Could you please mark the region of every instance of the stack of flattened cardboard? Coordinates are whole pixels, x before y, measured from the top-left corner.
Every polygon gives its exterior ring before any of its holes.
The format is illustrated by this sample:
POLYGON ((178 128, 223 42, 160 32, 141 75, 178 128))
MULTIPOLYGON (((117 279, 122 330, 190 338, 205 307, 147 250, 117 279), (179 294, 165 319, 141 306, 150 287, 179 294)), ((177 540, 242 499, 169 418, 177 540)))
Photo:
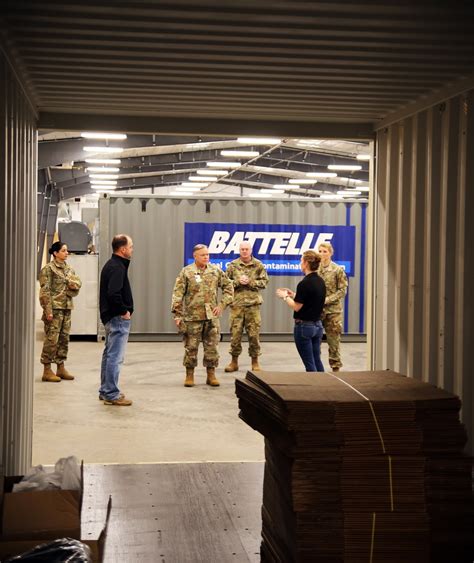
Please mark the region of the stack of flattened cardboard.
POLYGON ((472 459, 462 453, 468 436, 459 419, 460 402, 457 397, 431 385, 388 371, 372 372, 308 373, 248 372, 245 380, 236 380, 236 393, 239 398, 240 418, 265 436, 265 470, 262 515, 262 561, 387 562, 472 561, 473 537, 472 459))

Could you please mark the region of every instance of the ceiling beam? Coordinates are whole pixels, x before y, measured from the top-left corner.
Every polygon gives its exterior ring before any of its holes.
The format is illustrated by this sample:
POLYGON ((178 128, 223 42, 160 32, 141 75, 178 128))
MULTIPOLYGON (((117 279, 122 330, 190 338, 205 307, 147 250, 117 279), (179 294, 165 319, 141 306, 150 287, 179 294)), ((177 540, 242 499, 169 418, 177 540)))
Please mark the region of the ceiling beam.
POLYGON ((224 136, 241 135, 258 135, 300 138, 315 138, 361 140, 372 140, 374 136, 374 127, 371 122, 317 121, 252 120, 236 119, 216 119, 205 117, 190 117, 146 115, 115 115, 48 112, 40 112, 38 127, 43 130, 49 130, 53 131, 62 130, 126 132, 136 134, 157 133, 175 135, 220 135, 224 136))

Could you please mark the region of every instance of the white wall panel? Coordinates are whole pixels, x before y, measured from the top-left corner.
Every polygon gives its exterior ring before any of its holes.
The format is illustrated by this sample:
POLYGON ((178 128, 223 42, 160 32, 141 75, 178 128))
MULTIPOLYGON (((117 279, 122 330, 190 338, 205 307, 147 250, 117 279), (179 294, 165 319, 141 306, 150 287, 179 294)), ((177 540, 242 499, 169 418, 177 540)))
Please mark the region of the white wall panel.
POLYGON ((463 401, 462 417, 473 440, 473 389, 472 362, 467 353, 474 344, 472 325, 473 307, 473 293, 469 289, 473 279, 474 147, 474 92, 470 91, 419 113, 378 132, 377 143, 376 191, 372 213, 374 224, 372 316, 371 357, 374 369, 391 369, 434 384, 459 395, 463 401))

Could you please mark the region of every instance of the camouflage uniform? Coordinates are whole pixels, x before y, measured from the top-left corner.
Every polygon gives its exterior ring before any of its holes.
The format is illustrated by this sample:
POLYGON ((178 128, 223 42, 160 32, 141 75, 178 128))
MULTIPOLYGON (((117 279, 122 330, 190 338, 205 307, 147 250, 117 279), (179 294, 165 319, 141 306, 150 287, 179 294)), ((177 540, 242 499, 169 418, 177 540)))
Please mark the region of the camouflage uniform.
POLYGON ((219 358, 218 347, 220 336, 220 327, 219 320, 212 312, 215 307, 219 305, 222 310, 232 302, 233 294, 232 284, 223 271, 209 263, 204 270, 198 268, 194 263, 183 268, 176 279, 172 299, 172 312, 176 319, 181 319, 180 327, 185 345, 185 352, 183 364, 186 368, 196 368, 199 342, 203 342, 204 352, 203 365, 207 368, 217 367, 219 358), (222 291, 222 298, 219 304, 217 300, 219 286, 222 291))
POLYGON ((230 322, 231 338, 230 354, 235 357, 240 355, 242 351, 241 342, 244 326, 248 337, 249 345, 249 356, 255 358, 261 354, 259 337, 261 325, 260 307, 263 301, 260 291, 266 288, 268 281, 268 276, 262 262, 252 257, 250 263, 245 263, 239 258, 230 263, 226 272, 234 287, 234 300, 231 306, 230 322), (239 279, 243 275, 249 276, 249 285, 241 285, 239 279))
POLYGON ((69 265, 52 260, 41 271, 39 276, 40 288, 39 298, 43 313, 42 318, 45 329, 45 338, 41 358, 41 363, 46 364, 56 363, 61 365, 67 359, 69 336, 71 324, 71 311, 73 307, 73 298, 78 294, 82 284, 80 279, 69 265), (47 321, 47 316, 53 314, 53 321, 47 321))
POLYGON ((339 369, 342 365, 340 353, 340 336, 342 331, 343 311, 343 301, 347 291, 348 283, 347 277, 343 268, 331 261, 325 268, 321 263, 317 272, 326 284, 326 295, 325 304, 321 318, 326 334, 329 350, 329 363, 332 369, 339 369))

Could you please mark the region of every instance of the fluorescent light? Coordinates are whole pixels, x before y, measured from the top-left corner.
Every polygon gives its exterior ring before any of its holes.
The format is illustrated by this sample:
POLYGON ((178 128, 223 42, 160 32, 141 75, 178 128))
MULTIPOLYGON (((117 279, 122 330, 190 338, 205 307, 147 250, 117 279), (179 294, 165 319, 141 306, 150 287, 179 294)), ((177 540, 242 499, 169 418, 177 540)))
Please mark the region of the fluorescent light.
POLYGON ((240 162, 216 161, 211 161, 206 163, 208 167, 219 168, 238 168, 242 165, 241 164, 240 162))
POLYGON ((93 183, 99 185, 116 185, 118 181, 114 180, 94 180, 90 183, 93 183))
POLYGON ((223 150, 219 153, 223 156, 244 157, 256 157, 260 155, 261 154, 257 151, 253 151, 235 150, 223 150))
POLYGON ((89 164, 120 164, 122 160, 118 159, 96 159, 92 158, 90 159, 86 159, 85 162, 89 164))
POLYGON ((114 174, 90 174, 89 177, 93 179, 102 180, 116 180, 118 179, 118 175, 114 174))
POLYGON ((219 179, 215 176, 207 176, 201 175, 203 176, 198 175, 196 176, 189 176, 189 178, 188 179, 194 182, 197 181, 205 181, 214 182, 218 180, 219 179))
POLYGON ((358 186, 357 190, 368 192, 370 190, 369 186, 358 186))
POLYGON ((81 132, 81 137, 88 139, 103 139, 118 140, 122 140, 127 139, 127 135, 122 133, 114 133, 94 132, 81 132))
POLYGON ((274 189, 281 189, 285 190, 299 188, 299 185, 278 184, 277 184, 276 184, 271 187, 274 189))
POLYGON ((326 200, 338 199, 342 200, 343 198, 342 196, 334 194, 323 194, 319 196, 321 200, 322 199, 326 200))
POLYGON ((169 195, 188 196, 190 196, 194 195, 193 192, 175 191, 171 191, 173 192, 169 192, 169 195))
POLYGON ((369 161, 371 159, 371 155, 369 154, 358 154, 356 158, 361 161, 369 161))
POLYGON ((279 144, 282 140, 278 138, 252 137, 239 137, 237 140, 238 143, 249 145, 270 145, 279 144))
POLYGON ((109 186, 97 185, 91 184, 91 188, 95 190, 112 191, 116 189, 116 186, 109 186))
POLYGON ((362 169, 362 166, 358 165, 328 165, 328 170, 352 171, 357 171, 362 169))
POLYGON ((176 192, 177 191, 192 192, 200 191, 201 188, 196 186, 197 187, 188 187, 178 186, 174 188, 176 192))
POLYGON ((337 173, 331 172, 309 172, 311 173, 306 173, 306 176, 312 178, 328 178, 337 177, 337 173))
POLYGON ((103 147, 93 146, 85 146, 87 147, 83 147, 83 150, 87 152, 102 153, 106 153, 123 152, 124 149, 120 147, 107 147, 101 146, 103 147))
POLYGON ((115 172, 119 172, 120 169, 117 167, 88 167, 87 169, 86 167, 86 172, 104 172, 108 173, 115 172))
POLYGON ((290 179, 289 182, 291 184, 308 184, 308 185, 317 183, 317 180, 305 179, 290 179))
MULTIPOLYGON (((221 170, 213 169, 212 172, 213 175, 226 175, 229 173, 228 170, 221 170)), ((207 175, 211 172, 209 170, 205 169, 200 169, 196 170, 196 173, 200 175, 207 175)))
POLYGON ((209 185, 209 182, 182 182, 181 185, 183 187, 191 187, 196 188, 201 187, 205 187, 209 185))
POLYGON ((280 193, 285 193, 285 190, 283 189, 277 189, 271 188, 273 189, 260 189, 261 193, 269 194, 280 193))
POLYGON ((337 194, 340 195, 349 197, 355 195, 359 195, 363 192, 355 190, 354 190, 344 190, 340 191, 337 191, 337 194))

